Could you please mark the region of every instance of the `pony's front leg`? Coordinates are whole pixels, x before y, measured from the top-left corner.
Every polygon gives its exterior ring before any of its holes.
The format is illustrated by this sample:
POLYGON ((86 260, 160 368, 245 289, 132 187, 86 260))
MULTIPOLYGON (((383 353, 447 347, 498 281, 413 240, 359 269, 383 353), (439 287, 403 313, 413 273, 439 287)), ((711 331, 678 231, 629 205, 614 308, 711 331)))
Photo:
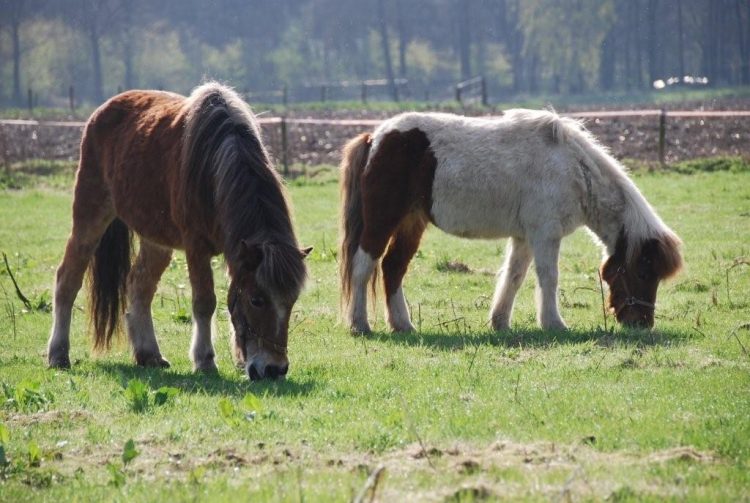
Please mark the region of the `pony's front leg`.
POLYGON ((193 316, 193 331, 190 354, 195 371, 207 371, 212 372, 217 370, 211 332, 212 319, 216 306, 216 299, 214 291, 213 274, 210 264, 210 255, 191 252, 187 252, 187 259, 193 298, 192 302, 193 316))
POLYGON ((543 329, 554 330, 560 330, 568 328, 560 315, 557 302, 558 268, 559 251, 561 238, 544 238, 533 242, 533 249, 536 272, 538 281, 537 290, 537 318, 540 325, 543 329))
POLYGON ((375 265, 375 260, 359 246, 354 256, 353 261, 351 284, 352 296, 348 306, 347 321, 352 332, 357 333, 370 333, 371 331, 367 316, 367 287, 374 271, 375 265))
POLYGON ((491 316, 492 327, 498 331, 509 329, 515 297, 524 280, 533 255, 531 248, 526 240, 518 238, 512 238, 508 243, 504 262, 494 295, 491 316))

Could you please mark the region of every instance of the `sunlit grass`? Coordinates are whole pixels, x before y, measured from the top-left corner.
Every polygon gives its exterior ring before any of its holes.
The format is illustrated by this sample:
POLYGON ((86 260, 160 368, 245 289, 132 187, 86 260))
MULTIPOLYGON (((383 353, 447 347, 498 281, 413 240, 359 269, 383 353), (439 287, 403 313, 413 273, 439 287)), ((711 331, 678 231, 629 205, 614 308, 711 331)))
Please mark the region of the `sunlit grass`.
MULTIPOLYGON (((106 355, 91 355, 83 291, 74 313, 70 372, 46 370, 44 354, 51 318, 45 311, 28 311, 19 301, 3 264, 0 270, 0 500, 223 500, 340 501, 352 499, 378 465, 386 468, 376 493, 381 500, 468 498, 575 499, 664 499, 735 500, 747 497, 750 463, 750 265, 750 172, 743 168, 704 173, 640 173, 634 178, 652 204, 685 241, 686 271, 659 289, 656 329, 652 331, 624 331, 603 317, 597 272, 601 253, 582 230, 564 241, 561 260, 561 310, 572 330, 547 333, 536 328, 532 272, 520 292, 510 333, 492 333, 486 323, 496 268, 501 264, 505 242, 461 240, 430 229, 404 283, 418 333, 393 335, 386 330, 381 304, 371 312, 374 334, 352 338, 339 321, 337 283, 337 188, 335 176, 325 168, 290 182, 300 242, 316 247, 308 261, 311 277, 293 315, 290 348, 291 369, 286 381, 250 383, 233 365, 229 349, 226 308, 226 280, 221 259, 214 260, 219 306, 216 322, 217 375, 194 375, 187 356, 191 329, 178 315, 191 302, 184 255, 177 252, 161 283, 152 309, 163 354, 173 363, 169 370, 135 368, 124 341, 106 355)), ((32 300, 49 294, 70 227, 70 174, 58 173, 62 184, 31 174, 17 183, 20 188, 0 192, 0 245, 24 294, 32 300)))

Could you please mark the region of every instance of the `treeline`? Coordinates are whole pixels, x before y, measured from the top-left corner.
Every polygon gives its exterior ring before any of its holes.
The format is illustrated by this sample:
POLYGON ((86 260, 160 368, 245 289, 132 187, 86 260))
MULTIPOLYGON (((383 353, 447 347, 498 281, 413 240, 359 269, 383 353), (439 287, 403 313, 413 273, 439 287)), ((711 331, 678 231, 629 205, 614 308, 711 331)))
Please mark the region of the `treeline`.
POLYGON ((387 79, 389 92, 395 95, 396 79, 408 79, 412 99, 442 96, 452 83, 480 74, 486 77, 492 98, 541 93, 570 94, 649 89, 655 80, 684 75, 707 76, 709 85, 750 85, 750 2, 743 0, 204 0, 0 0, 0 104, 25 105, 29 88, 43 104, 67 104, 69 86, 74 86, 77 99, 97 104, 121 88, 159 88, 185 92, 204 78, 217 78, 244 90, 254 91, 312 86, 341 81, 359 82, 369 79, 387 79))

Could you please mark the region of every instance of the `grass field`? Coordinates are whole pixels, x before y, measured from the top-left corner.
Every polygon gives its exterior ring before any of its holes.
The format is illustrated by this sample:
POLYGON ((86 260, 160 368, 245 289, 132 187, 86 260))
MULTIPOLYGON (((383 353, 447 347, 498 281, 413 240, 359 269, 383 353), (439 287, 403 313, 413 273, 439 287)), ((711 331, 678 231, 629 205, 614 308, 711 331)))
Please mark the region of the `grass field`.
POLYGON ((167 371, 135 368, 124 341, 106 355, 91 355, 83 292, 74 315, 70 372, 45 369, 45 345, 51 323, 49 309, 52 280, 70 228, 70 176, 38 169, 47 176, 4 176, 0 193, 0 247, 33 309, 28 311, 17 298, 5 266, 0 268, 0 501, 132 500, 137 501, 202 500, 347 501, 370 486, 379 501, 468 501, 513 498, 532 500, 750 500, 750 168, 742 163, 727 171, 704 172, 696 164, 682 172, 636 174, 636 184, 685 242, 686 270, 661 288, 654 331, 625 331, 603 316, 597 272, 601 254, 582 230, 564 241, 561 260, 561 307, 570 331, 551 333, 536 329, 532 273, 520 292, 511 333, 492 333, 486 323, 489 302, 505 242, 459 240, 430 229, 404 283, 418 333, 392 335, 386 331, 380 304, 372 336, 351 337, 339 321, 337 285, 337 187, 333 175, 290 182, 301 242, 316 247, 309 261, 310 279, 293 315, 290 343, 290 373, 285 381, 250 383, 232 364, 227 333, 226 282, 221 259, 214 262, 220 305, 215 322, 219 375, 193 375, 188 357, 190 300, 184 255, 177 253, 161 284, 153 310, 163 353, 173 364, 167 371))

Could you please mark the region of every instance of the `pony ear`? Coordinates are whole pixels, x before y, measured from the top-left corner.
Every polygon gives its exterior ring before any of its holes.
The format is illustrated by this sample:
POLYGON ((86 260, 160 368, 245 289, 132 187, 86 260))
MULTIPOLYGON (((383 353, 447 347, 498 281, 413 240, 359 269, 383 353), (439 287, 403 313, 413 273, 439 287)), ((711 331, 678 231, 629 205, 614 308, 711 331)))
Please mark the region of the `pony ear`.
POLYGON ((262 245, 258 243, 251 243, 248 239, 243 239, 242 243, 244 254, 243 253, 244 265, 251 271, 255 271, 263 260, 264 254, 262 245))
POLYGON ((300 249, 300 252, 302 256, 302 258, 306 258, 313 250, 314 249, 313 246, 311 246, 304 248, 300 249))

